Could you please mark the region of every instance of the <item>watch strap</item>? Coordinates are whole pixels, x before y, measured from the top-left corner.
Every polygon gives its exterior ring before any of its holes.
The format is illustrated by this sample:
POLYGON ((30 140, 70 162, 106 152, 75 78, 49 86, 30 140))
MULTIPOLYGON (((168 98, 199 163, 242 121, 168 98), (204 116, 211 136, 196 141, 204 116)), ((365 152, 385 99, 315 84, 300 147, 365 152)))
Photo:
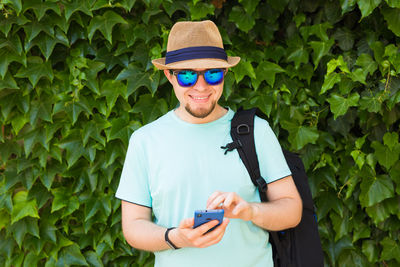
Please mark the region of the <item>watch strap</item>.
POLYGON ((179 249, 179 247, 178 247, 174 244, 171 241, 168 236, 169 231, 172 231, 170 230, 177 228, 175 227, 171 227, 167 229, 164 236, 165 238, 166 243, 173 249, 179 249))

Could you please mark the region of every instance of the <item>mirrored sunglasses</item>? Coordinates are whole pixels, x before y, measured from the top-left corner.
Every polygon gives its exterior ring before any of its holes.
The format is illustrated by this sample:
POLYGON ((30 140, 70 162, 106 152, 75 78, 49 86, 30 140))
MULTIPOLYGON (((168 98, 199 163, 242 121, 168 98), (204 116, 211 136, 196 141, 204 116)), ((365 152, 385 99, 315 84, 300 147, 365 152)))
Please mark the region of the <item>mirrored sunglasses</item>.
POLYGON ((190 87, 195 85, 198 79, 199 75, 203 75, 205 81, 210 85, 217 85, 221 83, 222 83, 225 74, 227 70, 225 69, 209 69, 201 71, 189 70, 170 70, 170 73, 176 76, 177 78, 178 84, 183 87, 190 87))

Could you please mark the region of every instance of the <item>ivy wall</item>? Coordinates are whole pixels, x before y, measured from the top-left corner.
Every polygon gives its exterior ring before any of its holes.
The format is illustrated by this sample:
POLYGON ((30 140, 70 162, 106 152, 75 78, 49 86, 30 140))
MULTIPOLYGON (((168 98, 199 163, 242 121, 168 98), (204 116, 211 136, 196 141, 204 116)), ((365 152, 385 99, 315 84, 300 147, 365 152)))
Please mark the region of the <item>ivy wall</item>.
POLYGON ((241 56, 243 61, 226 76, 222 103, 235 109, 239 106, 258 107, 268 115, 270 123, 284 147, 301 154, 307 169, 318 213, 319 227, 327 266, 400 266, 400 146, 399 141, 400 107, 400 0, 241 0, 237 1, 129 0, 0 0, 0 262, 7 266, 153 266, 153 255, 135 250, 125 243, 120 226, 120 202, 114 198, 130 134, 137 129, 175 107, 177 102, 165 77, 151 65, 150 59, 164 56, 169 29, 176 21, 212 19, 220 28, 228 54, 241 56))

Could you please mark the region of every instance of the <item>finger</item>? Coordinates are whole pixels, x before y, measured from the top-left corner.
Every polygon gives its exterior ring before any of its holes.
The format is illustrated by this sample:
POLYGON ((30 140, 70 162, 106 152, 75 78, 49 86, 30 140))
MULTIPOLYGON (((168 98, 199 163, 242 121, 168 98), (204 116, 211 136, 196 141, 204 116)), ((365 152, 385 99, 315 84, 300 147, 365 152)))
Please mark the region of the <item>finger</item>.
MULTIPOLYGON (((212 239, 216 238, 218 236, 222 233, 222 234, 224 233, 227 226, 229 222, 229 219, 224 219, 222 223, 221 224, 217 226, 211 231, 207 233, 207 231, 204 235, 212 239)), ((211 226, 210 230, 212 228, 211 226)))
POLYGON ((229 222, 229 219, 224 219, 223 223, 220 225, 214 230, 204 235, 204 239, 201 241, 203 242, 201 246, 202 247, 207 247, 215 244, 219 242, 223 237, 225 233, 226 228, 229 222))
POLYGON ((233 203, 235 202, 236 198, 236 194, 234 193, 231 193, 227 194, 227 196, 223 204, 224 207, 229 208, 230 208, 233 203))
POLYGON ((212 194, 210 196, 207 201, 207 205, 206 203, 207 209, 208 207, 215 199, 216 198, 221 194, 223 194, 219 191, 217 191, 212 194))
POLYGON ((218 225, 219 221, 217 220, 212 220, 212 221, 205 223, 200 226, 196 228, 197 232, 199 235, 203 235, 212 228, 217 225, 218 225))
POLYGON ((194 224, 194 219, 193 217, 191 218, 187 218, 182 220, 179 226, 179 228, 192 228, 194 224))
POLYGON ((222 194, 218 196, 208 205, 207 209, 215 209, 221 205, 224 201, 225 199, 225 195, 227 194, 224 194, 226 193, 222 194))

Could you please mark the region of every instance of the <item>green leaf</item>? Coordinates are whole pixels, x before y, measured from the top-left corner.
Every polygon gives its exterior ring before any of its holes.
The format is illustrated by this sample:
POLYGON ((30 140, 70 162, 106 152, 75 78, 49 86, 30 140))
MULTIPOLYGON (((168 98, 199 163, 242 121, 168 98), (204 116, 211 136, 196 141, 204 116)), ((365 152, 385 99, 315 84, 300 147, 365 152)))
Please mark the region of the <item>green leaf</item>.
POLYGON ((360 198, 360 202, 363 207, 370 207, 386 199, 394 196, 394 190, 393 183, 388 175, 381 175, 377 177, 365 177, 362 181, 360 186, 361 190, 360 198))
POLYGON ((52 110, 53 100, 49 98, 41 97, 43 98, 31 101, 30 112, 30 121, 31 125, 35 125, 38 119, 41 119, 45 121, 52 122, 52 110))
POLYGON ((1 50, 0 48, 0 58, 2 59, 0 62, 0 74, 2 79, 4 79, 6 74, 8 70, 9 65, 13 62, 17 62, 22 64, 25 65, 26 63, 26 59, 25 55, 23 56, 18 55, 17 53, 11 50, 6 48, 2 48, 1 50))
POLYGON ((372 112, 377 113, 381 111, 382 104, 380 98, 375 96, 371 97, 369 97, 363 96, 360 100, 360 108, 363 110, 367 110, 370 112, 372 112))
POLYGON ((120 72, 116 79, 117 80, 127 80, 127 89, 126 98, 135 92, 139 88, 142 86, 147 87, 153 96, 156 91, 159 84, 160 75, 158 71, 151 73, 145 72, 140 68, 132 64, 120 72))
POLYGON ((51 190, 52 194, 53 194, 54 198, 52 202, 51 213, 52 213, 63 208, 64 207, 66 207, 68 203, 68 199, 70 198, 70 194, 66 193, 68 192, 68 189, 61 187, 60 188, 56 188, 51 190))
POLYGON ((364 255, 366 255, 367 258, 369 262, 377 262, 378 260, 379 251, 378 250, 378 245, 376 241, 372 240, 364 240, 362 244, 362 251, 364 255))
POLYGON ((243 76, 247 76, 253 79, 256 79, 256 75, 252 65, 251 62, 241 60, 237 66, 233 69, 234 75, 235 75, 236 83, 238 83, 245 77, 243 76))
POLYGON ((136 1, 137 0, 122 0, 120 3, 121 6, 128 12, 130 12, 134 5, 136 1))
POLYGON ((327 74, 325 75, 329 75, 330 74, 338 68, 343 72, 349 74, 350 72, 345 61, 344 60, 342 55, 341 55, 336 59, 331 59, 327 64, 327 74))
POLYGON ((341 80, 341 74, 334 72, 327 75, 325 75, 324 83, 323 83, 320 94, 323 94, 329 90, 332 89, 335 84, 340 82, 341 80))
POLYGON ((12 127, 16 135, 19 133, 19 132, 24 126, 28 121, 28 117, 27 119, 26 114, 19 114, 13 118, 11 122, 12 127))
POLYGON ((120 81, 110 80, 106 80, 101 86, 100 91, 101 95, 106 97, 106 100, 107 104, 109 113, 110 113, 116 102, 118 97, 120 96, 124 97, 126 94, 126 86, 120 81))
POLYGON ((69 42, 67 37, 62 31, 57 28, 53 38, 52 37, 46 34, 42 33, 31 42, 25 46, 25 50, 30 50, 30 48, 36 45, 38 46, 42 53, 45 57, 47 61, 51 55, 57 43, 58 44, 62 44, 68 47, 69 47, 69 42))
POLYGON ((83 254, 90 265, 91 266, 101 267, 104 266, 102 261, 99 255, 98 255, 93 251, 87 251, 83 254))
POLYGON ((342 11, 342 15, 353 10, 357 1, 358 0, 340 0, 341 4, 342 11))
POLYGON ((210 3, 198 2, 194 4, 192 3, 194 2, 189 2, 188 4, 192 20, 198 20, 203 19, 207 17, 207 15, 214 15, 214 9, 215 9, 214 5, 210 3))
POLYGON ((339 47, 344 51, 348 51, 352 49, 354 44, 355 39, 354 32, 353 32, 346 28, 339 28, 333 35, 333 36, 338 42, 339 47))
POLYGON ((331 48, 334 43, 334 41, 333 39, 329 39, 328 41, 319 42, 315 41, 309 42, 309 43, 313 50, 313 56, 314 70, 317 68, 319 63, 322 58, 323 57, 328 54, 331 48))
POLYGON ((127 146, 129 142, 129 139, 134 130, 136 130, 142 126, 139 122, 135 121, 133 121, 129 122, 129 118, 125 117, 122 117, 118 118, 114 118, 111 123, 111 127, 110 129, 106 131, 107 137, 107 142, 109 142, 112 140, 120 139, 123 143, 127 146))
POLYGON ((384 7, 380 10, 383 15, 388 25, 388 27, 393 33, 399 37, 400 37, 400 13, 399 8, 394 8, 384 7))
POLYGON ((400 8, 400 1, 398 0, 385 0, 388 5, 393 8, 400 8))
POLYGON ((67 21, 68 21, 74 12, 80 11, 92 17, 93 15, 91 9, 91 2, 90 4, 89 0, 82 0, 80 1, 64 1, 63 3, 65 11, 64 15, 67 21))
POLYGON ((302 149, 306 144, 315 144, 319 136, 319 133, 316 127, 309 127, 301 125, 299 125, 291 121, 282 121, 281 124, 284 129, 288 130, 289 134, 289 141, 292 145, 293 149, 298 150, 302 149))
POLYGON ((167 112, 168 110, 168 106, 165 100, 161 98, 162 99, 158 99, 154 98, 149 94, 144 94, 146 95, 141 95, 138 102, 134 105, 131 111, 131 112, 136 113, 141 113, 143 118, 143 123, 146 124, 156 119, 167 112))
POLYGON ((286 51, 288 51, 288 55, 287 60, 295 63, 295 68, 298 69, 302 63, 308 63, 309 58, 309 54, 306 47, 300 42, 296 42, 296 46, 291 47, 286 51))
POLYGON ((363 70, 371 75, 377 70, 378 66, 378 64, 373 60, 369 54, 362 54, 357 58, 356 65, 361 66, 363 70))
POLYGON ((255 72, 255 76, 259 78, 255 80, 252 82, 255 88, 258 88, 260 84, 263 80, 266 80, 268 84, 272 87, 274 86, 276 73, 281 73, 286 71, 278 65, 274 63, 267 61, 262 61, 257 67, 255 72))
POLYGON ((13 6, 17 12, 17 14, 16 12, 17 16, 19 15, 22 10, 22 1, 20 0, 6 0, 5 3, 9 3, 13 5, 13 6))
POLYGON ((346 114, 347 111, 350 107, 358 105, 358 101, 360 97, 358 93, 354 93, 347 98, 345 98, 336 94, 332 94, 332 96, 326 100, 330 103, 330 108, 333 114, 334 114, 334 118, 336 121, 336 118, 342 115, 346 114))
POLYGON ((376 7, 380 4, 382 0, 357 0, 357 3, 362 14, 362 18, 366 17, 371 14, 376 7))
POLYGON ((79 117, 80 113, 85 112, 87 117, 91 114, 92 114, 90 102, 89 104, 88 100, 83 96, 79 96, 79 101, 77 100, 70 101, 66 103, 64 107, 68 117, 72 123, 72 125, 74 125, 79 117))
POLYGON ((384 145, 388 147, 391 151, 393 151, 399 147, 399 140, 398 142, 399 137, 398 133, 394 132, 390 133, 391 132, 386 132, 383 138, 384 144, 384 145))
MULTIPOLYGON (((25 43, 26 45, 30 43, 35 37, 39 35, 39 33, 43 32, 47 34, 52 37, 54 34, 54 29, 51 24, 47 23, 46 24, 43 20, 41 23, 37 21, 33 21, 31 22, 26 24, 23 28, 25 32, 27 39, 26 37, 25 43)), ((29 49, 25 48, 26 52, 29 49)))
POLYGON ((94 198, 90 198, 85 204, 85 222, 89 220, 91 218, 98 212, 100 211, 102 207, 101 203, 94 198))
POLYGON ((359 168, 361 170, 365 162, 365 155, 362 151, 358 150, 355 150, 351 152, 351 157, 352 155, 353 159, 359 168))
POLYGON ((19 89, 19 87, 16 82, 13 78, 9 73, 6 73, 4 78, 1 78, 0 81, 0 90, 5 89, 19 89))
POLYGON ((380 243, 383 247, 381 258, 383 260, 389 260, 394 259, 398 262, 400 262, 400 248, 398 245, 398 239, 397 241, 389 237, 385 237, 380 243))
POLYGON ((334 260, 338 259, 339 255, 340 255, 346 250, 353 249, 354 247, 349 236, 345 236, 337 242, 334 242, 330 241, 330 242, 326 247, 325 245, 324 251, 326 251, 331 257, 334 260))
POLYGON ((372 149, 373 147, 375 151, 374 155, 377 157, 379 163, 387 169, 389 169, 398 161, 400 153, 400 145, 398 144, 394 146, 392 150, 389 148, 376 141, 373 141, 371 145, 372 149))
POLYGON ((36 202, 36 200, 29 200, 27 199, 28 193, 27 191, 20 191, 14 195, 13 200, 13 209, 11 215, 11 222, 12 224, 26 217, 40 218, 38 212, 36 202))
POLYGON ((75 131, 73 131, 69 136, 61 140, 61 142, 57 145, 61 148, 66 150, 66 158, 68 165, 68 167, 70 167, 82 156, 87 153, 87 151, 84 147, 82 143, 81 137, 79 132, 75 131))
POLYGON ((16 222, 10 226, 9 225, 9 230, 12 234, 15 240, 20 248, 23 246, 25 239, 26 234, 30 233, 29 234, 35 237, 40 238, 39 233, 38 220, 33 218, 26 218, 17 222, 16 222))
POLYGON ((78 244, 74 243, 73 244, 62 249, 60 253, 59 252, 59 257, 57 261, 56 267, 59 267, 75 265, 88 266, 88 264, 81 252, 81 250, 78 244))
POLYGON ((48 2, 43 2, 40 0, 24 0, 23 7, 24 12, 25 12, 30 9, 32 9, 35 14, 35 15, 39 22, 43 17, 45 14, 47 10, 52 10, 60 16, 61 16, 61 12, 60 7, 57 3, 46 1, 48 2))
POLYGON ((363 69, 361 68, 357 68, 350 73, 349 77, 355 82, 359 82, 363 84, 366 84, 366 78, 368 73, 363 69))
POLYGON ((260 108, 261 111, 268 116, 270 116, 272 109, 273 105, 273 101, 272 97, 266 94, 263 93, 259 95, 253 98, 252 98, 251 102, 252 106, 253 104, 259 108, 260 108))
POLYGON ((89 25, 88 28, 88 35, 89 41, 91 41, 95 32, 98 30, 102 33, 104 37, 108 40, 111 45, 112 43, 112 33, 113 27, 117 24, 127 24, 128 22, 121 17, 121 16, 114 12, 110 10, 108 10, 101 16, 96 16, 91 20, 89 25))
POLYGON ((393 8, 400 8, 400 1, 398 0, 385 0, 388 5, 393 8))
POLYGON ((98 79, 98 73, 105 68, 105 64, 102 62, 87 60, 87 64, 88 68, 86 69, 85 70, 87 81, 87 82, 86 86, 99 96, 100 94, 100 89, 98 79))
MULTIPOLYGON (((239 3, 242 5, 246 12, 252 14, 256 9, 259 2, 259 0, 239 0, 239 3)), ((286 1, 281 1, 284 2, 286 1)))
POLYGON ((37 255, 36 256, 34 252, 30 252, 25 256, 24 263, 23 267, 30 267, 37 266, 39 261, 43 258, 45 257, 43 256, 41 257, 37 255))
POLYGON ((326 32, 327 30, 332 28, 332 26, 330 23, 326 22, 325 23, 312 25, 313 26, 304 26, 300 28, 300 32, 302 36, 305 41, 308 41, 309 36, 314 35, 316 35, 322 42, 326 42, 331 41, 328 36, 326 32))
POLYGON ((45 148, 46 146, 45 141, 45 137, 43 129, 39 128, 38 129, 34 129, 34 130, 29 132, 25 135, 23 137, 24 143, 24 147, 25 155, 29 155, 32 151, 33 147, 38 143, 40 143, 44 145, 45 148))
POLYGON ((102 131, 107 128, 111 127, 112 125, 109 121, 103 118, 97 114, 95 114, 92 120, 84 126, 82 133, 83 137, 83 144, 85 147, 88 141, 90 137, 91 138, 97 141, 103 145, 104 146, 106 145, 105 140, 105 139, 102 135, 102 131))
POLYGON ((231 11, 229 15, 229 21, 235 23, 237 27, 238 28, 246 33, 254 27, 255 23, 255 19, 253 15, 246 12, 242 7, 238 6, 234 6, 231 11))
POLYGON ((349 219, 347 215, 345 218, 344 218, 333 212, 331 212, 330 215, 333 225, 333 229, 334 229, 336 234, 335 237, 335 242, 341 239, 342 237, 347 236, 351 229, 351 227, 349 224, 349 219))
POLYGON ((44 62, 41 58, 37 57, 30 57, 29 59, 28 57, 28 62, 27 67, 21 67, 16 74, 15 77, 22 78, 28 78, 31 83, 33 87, 35 87, 40 79, 44 77, 48 78, 52 82, 54 77, 53 73, 52 66, 50 61, 44 62))
POLYGON ((358 240, 364 238, 369 238, 371 235, 371 231, 370 227, 363 223, 357 223, 356 227, 354 227, 353 231, 354 235, 353 236, 353 243, 354 243, 358 240))

